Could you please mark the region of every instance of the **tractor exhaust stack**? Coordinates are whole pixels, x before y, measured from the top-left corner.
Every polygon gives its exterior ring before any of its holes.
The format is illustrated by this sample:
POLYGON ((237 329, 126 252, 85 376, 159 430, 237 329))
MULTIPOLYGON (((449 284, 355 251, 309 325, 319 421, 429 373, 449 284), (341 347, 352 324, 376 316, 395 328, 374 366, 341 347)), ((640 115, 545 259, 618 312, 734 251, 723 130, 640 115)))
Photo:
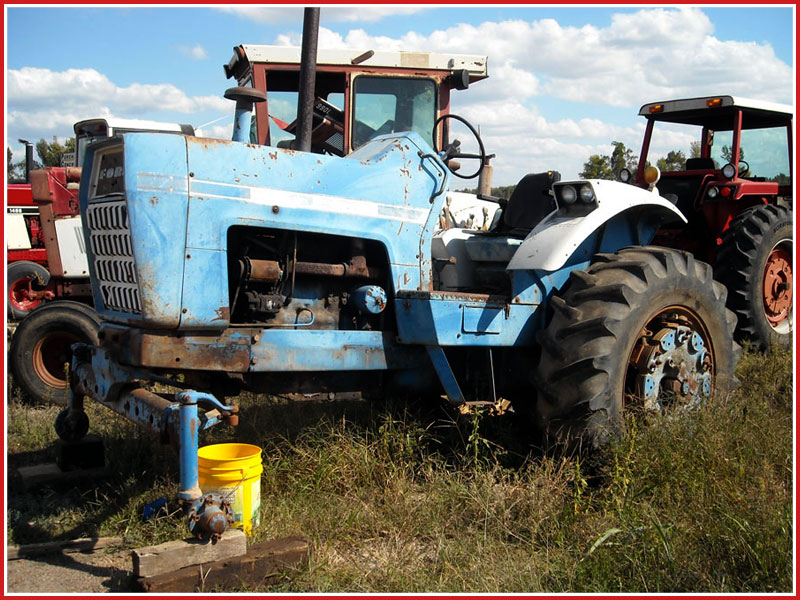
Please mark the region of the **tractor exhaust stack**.
POLYGON ((293 149, 307 152, 311 151, 311 134, 315 93, 316 64, 318 40, 320 7, 304 8, 303 34, 302 39, 297 121, 298 125, 297 136, 293 145, 293 149))

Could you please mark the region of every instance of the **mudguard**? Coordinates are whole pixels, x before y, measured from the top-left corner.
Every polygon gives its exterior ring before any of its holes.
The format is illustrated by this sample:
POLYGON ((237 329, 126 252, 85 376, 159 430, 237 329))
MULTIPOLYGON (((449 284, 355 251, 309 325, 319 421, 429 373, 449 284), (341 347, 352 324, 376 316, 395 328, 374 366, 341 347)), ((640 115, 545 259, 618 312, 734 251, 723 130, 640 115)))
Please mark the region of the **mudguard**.
POLYGON ((614 250, 628 245, 649 243, 661 223, 669 219, 679 219, 685 223, 687 219, 672 203, 659 195, 656 188, 650 191, 615 181, 593 179, 559 183, 577 186, 589 182, 595 190, 597 207, 584 216, 568 216, 561 210, 556 210, 540 222, 526 237, 507 266, 507 270, 532 270, 555 271, 565 266, 579 247, 587 251, 586 241, 593 236, 607 224, 621 217, 628 222, 628 226, 609 229, 622 232, 614 250))

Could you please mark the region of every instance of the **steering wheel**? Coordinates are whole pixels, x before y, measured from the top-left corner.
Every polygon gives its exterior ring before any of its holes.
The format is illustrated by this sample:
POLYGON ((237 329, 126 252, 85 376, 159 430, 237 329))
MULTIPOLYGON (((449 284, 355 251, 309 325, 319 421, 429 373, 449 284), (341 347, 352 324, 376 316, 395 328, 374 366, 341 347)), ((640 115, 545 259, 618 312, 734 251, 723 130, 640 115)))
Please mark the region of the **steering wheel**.
POLYGON ((738 169, 738 173, 740 177, 745 177, 749 172, 749 163, 743 159, 739 161, 738 169))
MULTIPOLYGON (((479 175, 484 167, 486 159, 486 152, 481 137, 477 131, 467 120, 460 116, 455 114, 444 114, 436 119, 433 126, 433 130, 432 139, 436 139, 436 130, 439 124, 446 119, 454 119, 460 121, 467 127, 477 140, 479 148, 479 154, 471 154, 459 152, 460 142, 454 140, 445 150, 444 162, 448 163, 450 159, 456 158, 475 159, 480 160, 480 165, 478 169, 475 173, 468 175, 462 175, 450 169, 454 176, 464 179, 471 179, 479 175)), ((435 148, 438 155, 441 151, 435 148)))

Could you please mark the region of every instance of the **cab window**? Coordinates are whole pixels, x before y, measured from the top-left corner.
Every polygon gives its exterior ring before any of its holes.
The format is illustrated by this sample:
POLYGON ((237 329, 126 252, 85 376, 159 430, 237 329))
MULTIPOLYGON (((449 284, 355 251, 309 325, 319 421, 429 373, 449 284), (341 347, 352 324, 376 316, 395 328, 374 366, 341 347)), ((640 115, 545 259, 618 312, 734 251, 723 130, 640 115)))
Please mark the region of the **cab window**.
POLYGON ((432 132, 436 114, 436 88, 434 80, 419 78, 405 78, 366 76, 356 77, 353 85, 354 95, 354 121, 352 139, 352 147, 356 149, 372 138, 378 135, 403 131, 413 131, 419 134, 428 144, 433 145, 432 132))

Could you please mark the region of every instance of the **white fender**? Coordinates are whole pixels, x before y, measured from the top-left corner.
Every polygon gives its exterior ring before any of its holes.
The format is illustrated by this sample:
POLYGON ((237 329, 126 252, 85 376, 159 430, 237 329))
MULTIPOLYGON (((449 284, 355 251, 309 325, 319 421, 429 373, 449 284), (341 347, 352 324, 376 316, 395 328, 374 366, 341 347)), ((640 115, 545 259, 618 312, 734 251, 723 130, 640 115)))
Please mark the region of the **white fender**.
POLYGON ((579 246, 593 233, 604 224, 619 214, 632 209, 637 209, 637 218, 659 222, 668 217, 676 217, 686 223, 687 219, 673 204, 659 195, 657 189, 648 191, 632 185, 615 181, 591 179, 572 182, 560 182, 572 184, 578 189, 581 184, 589 182, 593 187, 596 195, 597 207, 585 216, 565 216, 556 211, 547 216, 527 235, 507 266, 507 270, 535 270, 554 271, 560 269, 579 246))

